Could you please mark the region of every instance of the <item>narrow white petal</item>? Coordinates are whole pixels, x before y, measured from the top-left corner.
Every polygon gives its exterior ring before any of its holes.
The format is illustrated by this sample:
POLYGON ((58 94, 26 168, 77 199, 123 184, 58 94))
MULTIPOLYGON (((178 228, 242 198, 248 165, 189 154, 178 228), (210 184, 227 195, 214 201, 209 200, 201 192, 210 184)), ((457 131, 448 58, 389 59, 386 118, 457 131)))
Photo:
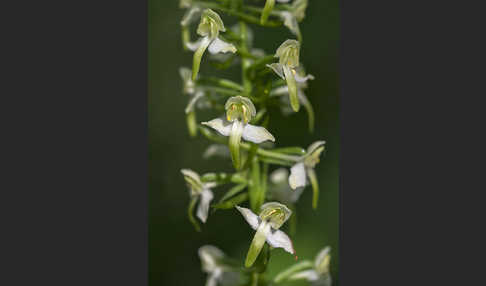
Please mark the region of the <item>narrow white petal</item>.
POLYGON ((272 90, 271 89, 270 95, 276 96, 283 95, 287 95, 288 93, 288 87, 286 86, 280 86, 282 87, 278 87, 272 90))
POLYGON ((224 41, 219 38, 217 38, 213 40, 209 46, 208 49, 211 54, 223 53, 230 52, 234 53, 237 51, 236 47, 232 44, 228 43, 224 41))
POLYGON ((293 248, 292 242, 288 236, 282 231, 278 230, 273 230, 273 228, 267 236, 267 242, 272 246, 276 248, 282 248, 286 251, 292 254, 296 254, 293 248))
POLYGON ((285 79, 283 70, 283 66, 279 63, 275 63, 271 64, 267 64, 266 66, 272 69, 277 75, 283 79, 285 79))
POLYGON ((295 81, 299 83, 303 83, 307 81, 308 80, 314 80, 314 76, 310 74, 309 74, 305 76, 301 76, 297 73, 295 73, 294 75, 295 81))
POLYGON ((218 131, 221 135, 225 136, 229 136, 230 132, 232 128, 232 123, 220 118, 216 118, 208 122, 202 122, 201 124, 208 126, 218 131))
POLYGON ((304 279, 310 281, 315 281, 319 279, 319 275, 318 274, 315 270, 311 269, 312 270, 306 270, 298 272, 289 277, 289 280, 297 280, 304 279))
POLYGON ((185 113, 187 114, 193 111, 194 111, 194 107, 198 99, 199 99, 204 96, 204 92, 200 91, 199 91, 193 96, 192 96, 187 106, 186 105, 185 113))
POLYGON ((256 230, 258 227, 261 221, 257 215, 253 213, 250 209, 242 207, 236 206, 237 210, 242 214, 245 219, 254 230, 256 230))
POLYGON ((230 157, 230 153, 228 147, 228 146, 221 144, 212 144, 204 151, 203 156, 203 158, 207 159, 214 156, 220 156, 218 157, 228 158, 230 157))
POLYGON ((291 173, 289 177, 289 184, 291 188, 295 190, 296 188, 300 187, 304 187, 306 184, 306 176, 305 167, 303 161, 292 166, 290 171, 291 173))
POLYGON ((270 141, 274 142, 275 140, 274 136, 268 131, 263 127, 251 125, 252 124, 246 124, 244 127, 242 136, 246 141, 250 141, 256 143, 261 143, 265 141, 270 141))
POLYGON ((207 280, 205 285, 208 286, 215 286, 218 284, 218 280, 220 280, 222 273, 221 269, 216 271, 212 272, 208 274, 207 280))
POLYGON ((206 221, 208 216, 209 206, 213 198, 213 192, 208 189, 206 189, 202 191, 200 196, 201 196, 198 207, 197 211, 197 215, 201 220, 204 224, 206 221))
POLYGON ((210 245, 203 245, 205 246, 201 246, 198 250, 198 254, 200 258, 202 266, 203 271, 208 272, 213 272, 218 267, 217 262, 217 261, 225 256, 225 254, 218 248, 214 246, 210 245))
POLYGON ((186 43, 186 47, 190 50, 192 51, 196 51, 203 42, 206 42, 210 39, 207 37, 203 37, 205 38, 200 38, 196 41, 194 42, 190 42, 186 43))

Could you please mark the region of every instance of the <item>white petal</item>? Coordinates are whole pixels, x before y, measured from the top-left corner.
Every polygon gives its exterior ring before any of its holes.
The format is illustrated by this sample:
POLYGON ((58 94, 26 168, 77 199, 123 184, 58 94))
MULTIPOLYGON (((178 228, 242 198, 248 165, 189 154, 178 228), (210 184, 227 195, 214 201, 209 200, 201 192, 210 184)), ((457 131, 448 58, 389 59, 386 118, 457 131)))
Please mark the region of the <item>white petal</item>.
POLYGON ((207 219, 208 216, 209 206, 213 198, 213 192, 208 189, 204 189, 201 193, 201 195, 197 211, 197 215, 203 223, 205 223, 207 219))
POLYGON ((292 166, 290 171, 291 173, 289 177, 289 184, 291 188, 295 190, 296 188, 300 187, 304 187, 306 184, 306 176, 305 167, 303 161, 292 166))
POLYGON ((209 274, 205 285, 208 286, 215 286, 217 285, 219 280, 220 280, 223 273, 221 269, 219 268, 217 268, 217 269, 209 274))
POLYGON ((187 114, 194 110, 195 102, 196 104, 197 100, 204 96, 204 92, 200 91, 199 91, 193 96, 192 96, 187 106, 186 105, 185 113, 187 114))
POLYGON ((217 261, 224 257, 225 255, 220 249, 214 246, 210 245, 203 245, 205 246, 201 246, 198 250, 198 254, 200 258, 202 266, 203 271, 207 272, 211 272, 215 271, 218 266, 217 265, 217 261))
POLYGON ((267 64, 266 66, 272 69, 277 75, 283 79, 285 79, 283 70, 283 66, 279 63, 275 63, 271 64, 267 64))
POLYGON ((225 136, 229 136, 230 132, 232 128, 232 123, 220 118, 216 118, 208 122, 202 122, 201 124, 208 126, 218 131, 221 135, 225 136))
POLYGON ((328 245, 318 253, 315 260, 315 264, 314 268, 320 273, 322 274, 327 273, 329 272, 330 254, 331 249, 328 245))
POLYGON ((249 209, 247 208, 236 206, 237 210, 242 214, 245 219, 254 230, 256 230, 258 227, 261 221, 261 219, 249 209))
POLYGON ((263 127, 251 125, 252 124, 246 124, 244 127, 242 136, 246 141, 250 141, 258 144, 268 140, 274 142, 275 140, 274 136, 268 131, 263 127))
POLYGON ((194 42, 190 42, 186 43, 186 47, 190 50, 192 51, 196 51, 201 45, 203 41, 206 41, 210 39, 206 37, 202 38, 200 38, 196 41, 194 42))
POLYGON ((295 81, 299 83, 303 83, 307 81, 308 80, 314 80, 314 76, 310 74, 307 75, 303 77, 301 76, 297 73, 295 73, 294 75, 295 81))
POLYGON ((298 272, 289 277, 289 280, 297 280, 304 279, 310 281, 315 281, 319 279, 319 275, 318 274, 315 270, 311 269, 312 270, 306 270, 298 272))
POLYGON ((287 3, 291 1, 289 0, 277 0, 277 2, 282 3, 287 3))
POLYGON ((237 51, 236 47, 232 44, 226 42, 218 38, 216 38, 210 44, 208 49, 211 54, 223 53, 230 52, 234 53, 237 51))
POLYGON ((270 95, 276 96, 283 95, 287 95, 288 93, 288 88, 285 84, 285 86, 278 87, 272 90, 271 89, 270 95))
POLYGON ((295 254, 292 243, 289 237, 282 231, 278 230, 273 230, 272 228, 272 230, 267 236, 267 242, 272 246, 276 248, 282 248, 286 251, 292 254, 295 254))
POLYGON ((279 168, 271 173, 270 177, 270 181, 274 184, 279 184, 285 181, 287 181, 288 177, 288 170, 284 168, 279 168))

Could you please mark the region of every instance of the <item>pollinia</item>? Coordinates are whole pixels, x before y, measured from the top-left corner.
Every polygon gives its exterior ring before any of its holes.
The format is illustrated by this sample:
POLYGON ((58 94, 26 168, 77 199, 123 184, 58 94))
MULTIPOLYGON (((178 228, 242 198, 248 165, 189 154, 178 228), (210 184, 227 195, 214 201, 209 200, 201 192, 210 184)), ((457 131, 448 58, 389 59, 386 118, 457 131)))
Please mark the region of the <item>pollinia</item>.
POLYGON ((232 161, 233 171, 201 174, 189 169, 181 170, 190 192, 188 218, 198 232, 202 229, 200 223, 207 223, 209 209, 229 210, 241 214, 243 218, 255 232, 244 263, 240 263, 226 256, 222 250, 210 245, 201 246, 198 253, 200 257, 203 271, 207 273, 207 286, 222 285, 279 285, 294 280, 307 280, 313 285, 331 285, 329 269, 330 248, 326 247, 317 254, 315 260, 300 260, 271 279, 265 275, 272 249, 280 248, 297 258, 292 241, 287 233, 281 229, 289 221, 291 236, 295 230, 295 206, 300 196, 309 185, 312 192, 312 207, 317 208, 319 189, 315 168, 325 147, 325 141, 314 142, 305 149, 300 147, 278 147, 278 131, 268 129, 271 109, 279 110, 286 115, 301 111, 301 105, 307 114, 309 132, 314 130, 314 110, 304 92, 313 76, 306 73, 300 59, 303 40, 299 24, 305 17, 308 0, 281 0, 251 1, 255 5, 251 5, 242 0, 220 0, 206 1, 180 0, 180 8, 187 9, 181 21, 182 43, 185 50, 193 53, 192 67, 181 67, 180 72, 183 84, 182 92, 189 98, 185 111, 188 130, 191 137, 201 135, 212 142, 204 154, 205 159, 217 156, 225 157, 232 161), (296 39, 284 39, 272 48, 272 55, 253 46, 254 35, 250 27, 254 25, 277 29, 287 28, 296 39), (241 67, 241 83, 222 77, 206 76, 200 72, 201 63, 209 63, 220 71, 236 65, 241 67), (213 109, 220 117, 197 121, 197 112, 201 109, 213 109), (225 26, 220 14, 237 24, 230 27, 225 26), (225 193, 214 200, 216 188, 226 189, 225 193))

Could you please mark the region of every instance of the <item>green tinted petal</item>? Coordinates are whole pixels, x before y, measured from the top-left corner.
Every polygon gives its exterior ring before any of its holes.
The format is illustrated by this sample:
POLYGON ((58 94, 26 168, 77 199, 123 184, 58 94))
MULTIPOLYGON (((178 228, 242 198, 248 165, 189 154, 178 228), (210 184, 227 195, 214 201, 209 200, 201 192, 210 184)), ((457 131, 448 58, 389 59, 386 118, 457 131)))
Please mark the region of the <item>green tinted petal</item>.
POLYGON ((313 168, 307 168, 307 174, 311 183, 312 189, 313 190, 312 205, 312 206, 315 210, 317 207, 319 196, 319 187, 317 177, 313 168))
POLYGON ((193 215, 195 206, 198 200, 198 197, 193 197, 190 202, 188 209, 188 217, 190 221, 193 225, 196 231, 200 232, 200 227, 197 221, 193 215))
POLYGON ((190 111, 192 112, 186 113, 186 121, 189 133, 190 136, 193 137, 193 138, 197 136, 197 129, 196 112, 194 111, 190 111))
POLYGON ((245 267, 251 267, 257 258, 264 244, 265 244, 266 238, 268 234, 271 230, 270 225, 264 221, 263 221, 257 229, 256 233, 249 248, 245 262, 245 267))
POLYGON ((229 135, 229 147, 233 164, 236 170, 239 170, 241 166, 240 153, 240 146, 241 138, 243 131, 243 123, 239 121, 234 121, 229 135))
POLYGON ((290 102, 292 109, 296 112, 298 112, 300 108, 300 105, 297 93, 297 87, 293 72, 296 72, 293 70, 286 66, 285 65, 283 69, 289 92, 289 96, 290 102))
POLYGON ((195 52, 193 58, 193 59, 192 80, 196 80, 200 67, 200 62, 201 64, 202 57, 205 51, 209 45, 211 41, 208 37, 204 37, 206 38, 203 38, 199 46, 195 52))

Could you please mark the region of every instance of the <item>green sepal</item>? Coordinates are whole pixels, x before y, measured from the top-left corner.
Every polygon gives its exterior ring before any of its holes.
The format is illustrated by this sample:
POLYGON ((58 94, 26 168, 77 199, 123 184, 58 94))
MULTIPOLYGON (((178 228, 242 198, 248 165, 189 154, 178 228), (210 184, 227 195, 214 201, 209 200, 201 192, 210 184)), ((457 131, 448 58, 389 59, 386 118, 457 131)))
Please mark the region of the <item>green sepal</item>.
POLYGON ((195 206, 196 206, 198 199, 197 197, 192 197, 188 209, 188 217, 190 221, 193 225, 196 231, 200 232, 201 230, 199 225, 196 219, 193 215, 195 206))
POLYGON ((245 267, 250 267, 253 265, 261 251, 263 246, 264 246, 266 239, 266 235, 271 231, 270 228, 270 224, 265 221, 263 221, 257 229, 256 233, 253 239, 247 254, 245 262, 245 267))
POLYGON ((273 9, 275 4, 275 0, 267 0, 263 9, 260 20, 260 22, 263 26, 267 21, 269 16, 273 9))
POLYGON ((182 28, 181 26, 181 34, 183 50, 186 51, 188 51, 189 50, 186 44, 190 42, 190 34, 189 30, 187 26, 183 26, 182 28))
POLYGON ((196 116, 196 112, 194 111, 192 111, 186 114, 186 121, 190 137, 194 137, 193 138, 197 136, 197 127, 196 116))
POLYGON ((309 177, 311 184, 313 192, 312 201, 312 205, 313 209, 316 209, 318 204, 319 194, 319 187, 317 177, 313 168, 307 168, 307 176, 309 177))

